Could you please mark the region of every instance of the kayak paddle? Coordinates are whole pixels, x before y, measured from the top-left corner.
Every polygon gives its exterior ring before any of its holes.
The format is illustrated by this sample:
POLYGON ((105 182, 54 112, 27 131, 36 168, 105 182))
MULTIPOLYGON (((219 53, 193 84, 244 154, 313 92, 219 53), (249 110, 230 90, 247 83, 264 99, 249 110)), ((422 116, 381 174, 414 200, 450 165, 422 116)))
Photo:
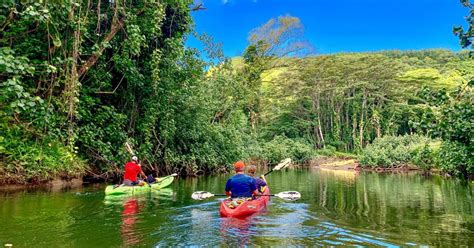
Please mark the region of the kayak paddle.
POLYGON ((132 156, 135 155, 133 150, 129 143, 127 142, 126 141, 125 146, 126 149, 132 156))
MULTIPOLYGON (((295 191, 284 191, 286 192, 281 192, 277 194, 273 194, 259 195, 260 196, 272 196, 277 197, 284 200, 293 201, 297 200, 301 198, 301 194, 299 192, 295 191)), ((191 197, 195 200, 202 200, 214 197, 215 196, 228 196, 224 194, 214 194, 209 192, 203 191, 198 191, 193 193, 191 197)))
POLYGON ((173 173, 173 174, 163 177, 163 179, 166 178, 171 177, 175 177, 179 174, 176 173, 173 173))
POLYGON ((271 173, 271 172, 280 170, 287 167, 291 164, 291 159, 289 158, 282 160, 280 163, 269 171, 264 174, 264 176, 265 176, 271 173))
MULTIPOLYGON (((135 156, 136 155, 131 146, 128 142, 125 142, 125 149, 129 152, 131 156, 135 156)), ((145 166, 149 168, 153 171, 155 171, 155 167, 154 169, 151 165, 146 165, 145 163, 145 166)))
MULTIPOLYGON (((178 175, 179 174, 173 173, 173 174, 166 176, 160 179, 162 180, 170 177, 174 177, 178 175)), ((151 185, 147 180, 143 180, 149 185, 150 188, 151 186, 151 185)), ((158 182, 157 180, 156 182, 158 182)))

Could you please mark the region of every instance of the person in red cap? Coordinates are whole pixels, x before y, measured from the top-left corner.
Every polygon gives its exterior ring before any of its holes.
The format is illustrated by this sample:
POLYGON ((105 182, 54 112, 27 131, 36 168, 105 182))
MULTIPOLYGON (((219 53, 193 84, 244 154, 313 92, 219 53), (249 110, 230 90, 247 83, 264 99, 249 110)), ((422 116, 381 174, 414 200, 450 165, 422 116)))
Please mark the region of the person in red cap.
POLYGON ((225 189, 226 195, 230 196, 233 198, 244 198, 251 197, 258 194, 255 179, 249 176, 244 173, 245 168, 245 164, 241 161, 237 161, 234 165, 234 167, 236 174, 229 179, 226 184, 225 189))

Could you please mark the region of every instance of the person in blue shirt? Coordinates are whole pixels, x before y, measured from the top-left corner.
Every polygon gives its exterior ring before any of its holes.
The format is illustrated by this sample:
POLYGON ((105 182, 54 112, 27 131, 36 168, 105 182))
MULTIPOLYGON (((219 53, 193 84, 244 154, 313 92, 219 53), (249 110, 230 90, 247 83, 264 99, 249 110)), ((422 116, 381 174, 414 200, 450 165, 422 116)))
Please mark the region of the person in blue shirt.
POLYGON ((234 167, 236 174, 229 179, 226 184, 225 190, 226 194, 232 198, 245 198, 254 196, 258 195, 256 183, 255 179, 249 176, 244 173, 245 165, 243 161, 239 161, 234 164, 234 167))

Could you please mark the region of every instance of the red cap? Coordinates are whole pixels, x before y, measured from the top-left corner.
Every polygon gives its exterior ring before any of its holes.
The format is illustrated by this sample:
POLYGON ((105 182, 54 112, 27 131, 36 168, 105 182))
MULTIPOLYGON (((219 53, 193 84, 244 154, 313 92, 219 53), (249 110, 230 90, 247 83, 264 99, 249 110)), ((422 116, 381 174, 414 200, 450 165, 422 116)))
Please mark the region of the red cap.
POLYGON ((245 167, 245 165, 243 161, 238 161, 234 163, 234 169, 237 171, 243 171, 245 167))

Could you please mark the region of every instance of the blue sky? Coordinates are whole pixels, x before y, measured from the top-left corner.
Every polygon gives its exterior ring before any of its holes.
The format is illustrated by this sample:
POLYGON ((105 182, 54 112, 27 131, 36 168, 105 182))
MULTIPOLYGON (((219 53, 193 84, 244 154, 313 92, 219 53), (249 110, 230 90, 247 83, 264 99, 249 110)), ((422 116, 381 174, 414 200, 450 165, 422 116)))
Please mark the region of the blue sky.
MULTIPOLYGON (((353 52, 387 50, 414 50, 432 48, 443 48, 457 51, 460 49, 458 39, 451 33, 454 25, 465 25, 464 17, 468 14, 467 9, 462 7, 459 0, 201 0, 207 10, 193 12, 196 31, 200 33, 204 32, 214 37, 215 41, 222 42, 225 54, 230 57, 240 55, 248 44, 247 37, 250 30, 261 25, 272 18, 284 15, 291 15, 300 18, 305 28, 305 36, 316 49, 317 53, 322 54, 342 52, 353 52)), ((201 47, 198 41, 190 37, 187 44, 193 47, 201 47)))

